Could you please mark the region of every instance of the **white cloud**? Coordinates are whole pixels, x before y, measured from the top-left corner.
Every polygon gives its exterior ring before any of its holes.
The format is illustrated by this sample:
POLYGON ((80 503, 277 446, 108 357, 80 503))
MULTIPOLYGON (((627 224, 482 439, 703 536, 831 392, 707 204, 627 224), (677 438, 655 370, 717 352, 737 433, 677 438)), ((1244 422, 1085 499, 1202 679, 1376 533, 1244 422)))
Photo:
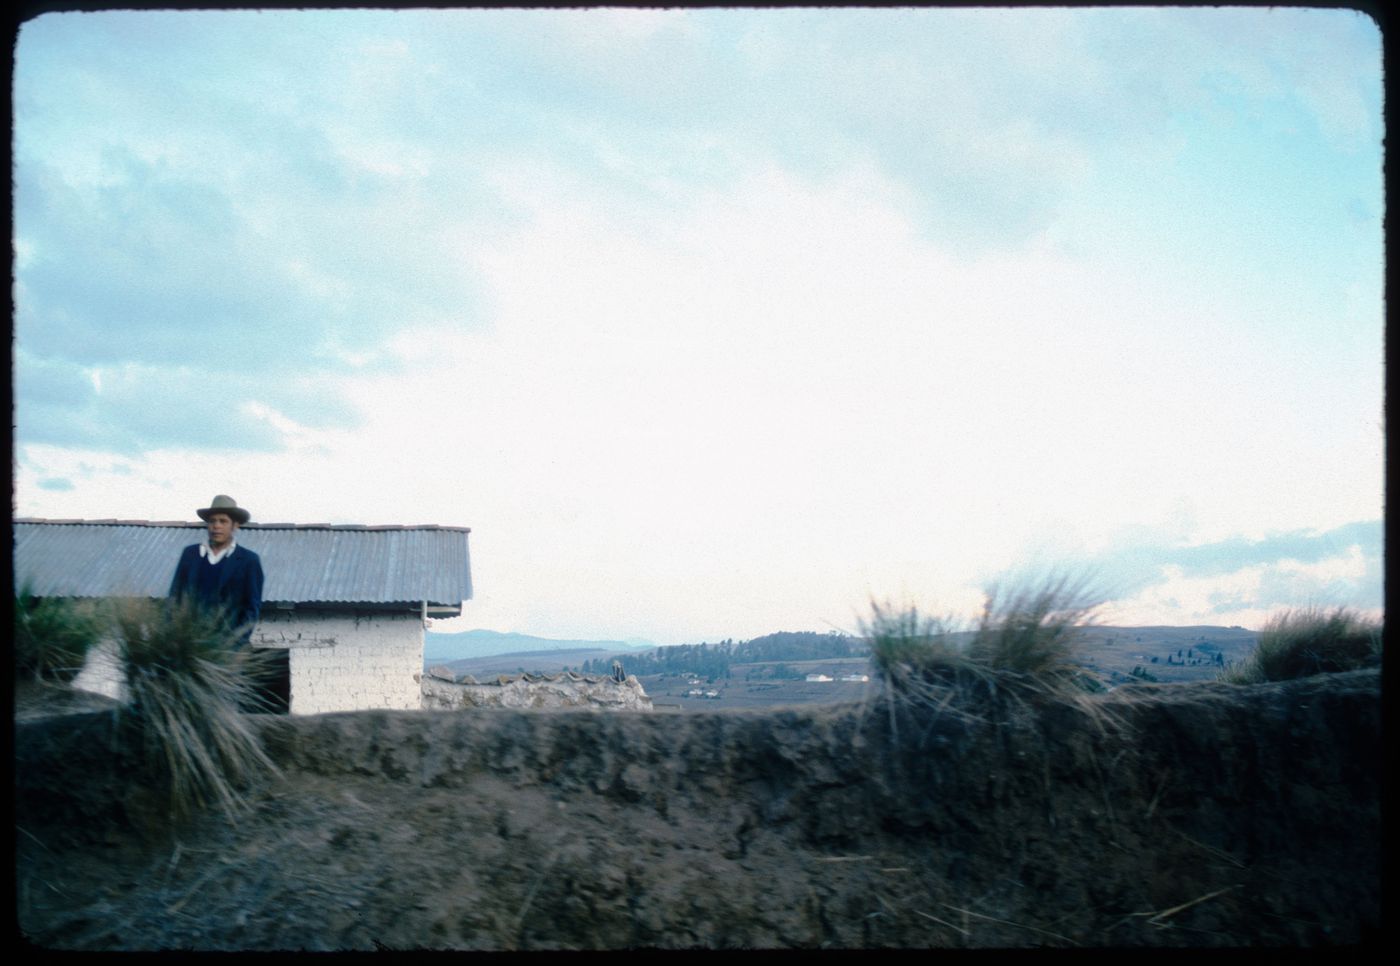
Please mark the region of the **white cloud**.
POLYGON ((536 29, 556 33, 568 42, 582 47, 590 58, 615 56, 620 52, 638 49, 642 43, 663 38, 675 39, 695 36, 699 29, 693 13, 681 9, 596 8, 582 10, 562 11, 555 15, 531 21, 536 29))
MULTIPOLYGON (((147 440, 163 440, 123 477, 80 472, 116 457, 92 450, 24 445, 15 487, 23 512, 67 516, 185 517, 213 492, 232 492, 265 520, 472 525, 478 594, 466 622, 560 636, 729 637, 848 624, 869 596, 917 599, 935 610, 975 610, 981 579, 1022 561, 1030 548, 1073 556, 1107 546, 1127 527, 1167 532, 1182 545, 1378 518, 1382 511, 1381 360, 1368 357, 1364 332, 1379 332, 1379 294, 1364 282, 1336 281, 1348 336, 1289 300, 1199 279, 1201 237, 1228 253, 1240 236, 1204 233, 1233 219, 1144 223, 1150 178, 1170 177, 1207 97, 1200 64, 1219 63, 1231 90, 1262 111, 1292 76, 1251 55, 1248 34, 1217 40, 1160 12, 925 17, 753 15, 732 52, 721 13, 587 11, 374 20, 316 56, 362 55, 269 96, 265 130, 247 92, 211 74, 199 89, 223 114, 143 128, 115 110, 27 134, 58 102, 28 115, 16 143, 92 197, 112 198, 113 226, 153 210, 148 194, 168 180, 166 226, 187 250, 217 228, 252 282, 209 291, 207 262, 163 273, 126 314, 159 314, 167 340, 146 369, 103 368, 103 405, 70 418, 106 416, 115 392, 134 410, 153 409, 136 387, 187 377, 147 440), (208 317, 243 301, 237 325, 263 339, 240 367, 241 416, 286 450, 237 459, 199 442, 207 367, 183 347, 191 304, 208 317), (1169 43, 1125 63, 1113 43, 1180 36, 1190 57, 1166 71, 1169 43), (732 99, 705 94, 697 79, 749 79, 732 99), (964 239, 964 229, 1015 223, 987 245, 964 239), (365 416, 353 431, 337 418, 342 396, 365 416), (1131 123, 1123 106, 1142 95, 1152 107, 1131 123)), ((1352 562, 1328 570, 1243 570, 1222 582, 1175 579, 1139 599, 1140 612, 1173 624, 1292 579, 1300 589, 1359 580, 1352 562)), ((68 280, 52 251, 47 277, 33 266, 86 219, 74 196, 36 191, 15 261, 66 312, 68 280)), ((78 339, 57 309, 33 323, 56 359, 29 379, 37 403, 61 403, 89 356, 63 355, 78 339)), ((1295 97, 1317 106, 1339 95, 1338 131, 1355 132, 1368 116, 1364 79, 1327 79, 1321 67, 1295 97)), ((93 341, 114 301, 136 287, 118 261, 89 297, 93 341)), ((198 105, 127 79, 120 103, 198 105)), ((1324 304, 1333 273, 1299 268, 1297 286, 1324 304)), ((81 261, 88 272, 118 245, 98 235, 81 261)), ((99 427, 141 422, 142 412, 121 413, 99 427)), ((275 51, 249 77, 275 76, 275 51)))
MULTIPOLYGON (((1128 293, 1103 290, 1089 268, 1035 252, 1014 260, 965 263, 919 243, 885 187, 864 174, 859 181, 815 186, 773 170, 727 195, 715 194, 649 236, 631 231, 630 214, 575 200, 539 181, 536 220, 508 241, 470 252, 493 285, 490 333, 422 335, 422 357, 441 366, 411 383, 366 381, 356 394, 403 447, 441 453, 428 461, 479 516, 516 539, 499 547, 550 606, 591 610, 607 599, 676 599, 657 557, 684 557, 698 611, 738 609, 746 586, 767 587, 769 612, 783 613, 790 594, 844 615, 868 595, 916 593, 925 573, 930 591, 967 601, 973 575, 1010 565, 1026 540, 1049 529, 1091 540, 1132 520, 1177 518, 1192 497, 1247 519, 1256 494, 1234 490, 1225 477, 1240 436, 1228 426, 1193 426, 1190 396, 1124 369, 1115 314, 1128 293), (593 572, 628 574, 627 588, 595 584, 593 572), (1066 341, 1056 328, 1072 323, 1082 337, 1066 341), (815 570, 805 585, 778 576, 815 570), (436 441, 456 439, 455 458, 436 441)), ((411 486, 426 495, 436 484, 420 477, 411 486)))
POLYGON ((1166 579, 1131 597, 1106 606, 1100 615, 1106 624, 1147 626, 1161 624, 1235 625, 1256 628, 1282 610, 1310 607, 1345 607, 1374 618, 1382 613, 1355 595, 1357 586, 1367 580, 1379 562, 1367 560, 1361 547, 1355 544, 1340 554, 1311 563, 1287 558, 1274 563, 1250 565, 1228 574, 1187 578, 1181 566, 1169 565, 1161 569, 1166 579))
MULTIPOLYGON (((1012 566, 1029 543, 1053 535, 1066 546, 1091 544, 1132 523, 1166 524, 1190 507, 1201 533, 1232 532, 1313 512, 1307 501, 1245 471, 1282 442, 1277 401, 1241 373, 1212 371, 1161 331, 1193 324, 1168 306, 1138 307, 1133 283, 1043 247, 977 260, 959 259, 920 240, 903 210, 901 191, 867 168, 822 184, 772 168, 654 221, 603 196, 583 196, 542 167, 530 174, 533 218, 514 233, 460 249, 468 267, 490 280, 491 326, 471 332, 420 324, 390 339, 388 351, 413 366, 411 376, 360 374, 343 383, 368 420, 357 432, 309 432, 267 405, 254 414, 286 434, 292 449, 234 467, 251 504, 263 501, 274 516, 374 522, 441 522, 474 526, 482 624, 492 615, 540 633, 587 625, 614 636, 763 634, 765 627, 844 623, 870 597, 932 596, 931 607, 967 611, 978 577, 1012 566), (1229 391, 1246 393, 1231 419, 1206 419, 1201 396, 1229 391), (1171 379, 1175 370, 1194 373, 1189 387, 1171 379)), ((1255 589, 1260 573, 1245 571, 1223 582, 1176 580, 1135 603, 1140 613, 1206 618, 1211 594, 1255 589)), ((172 452, 148 457, 145 473, 185 492, 209 489, 211 466, 172 452)), ((1294 470, 1304 481, 1316 470, 1302 455, 1294 470)), ((43 493, 34 498, 59 503, 71 494, 43 493)))

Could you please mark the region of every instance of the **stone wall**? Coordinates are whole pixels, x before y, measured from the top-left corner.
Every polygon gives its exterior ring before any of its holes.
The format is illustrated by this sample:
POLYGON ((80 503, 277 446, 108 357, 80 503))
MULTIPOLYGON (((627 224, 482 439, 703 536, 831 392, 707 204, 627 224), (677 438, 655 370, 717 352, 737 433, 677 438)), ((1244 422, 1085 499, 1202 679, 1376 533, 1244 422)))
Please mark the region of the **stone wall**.
POLYGON ((501 708, 524 709, 585 707, 621 711, 653 711, 652 701, 635 677, 629 675, 623 683, 610 678, 566 672, 550 675, 525 674, 512 677, 502 676, 491 682, 479 682, 467 675, 457 678, 447 668, 435 667, 422 677, 422 708, 432 710, 458 710, 470 708, 501 708))
POLYGON ((1278 950, 1384 943, 1384 788, 1388 774, 1380 671, 1370 670, 1261 685, 1131 685, 1073 702, 1033 702, 1006 720, 878 699, 859 705, 613 715, 576 709, 453 714, 396 711, 254 718, 280 774, 236 825, 214 812, 164 837, 143 838, 137 829, 169 822, 163 798, 133 779, 134 750, 113 749, 110 718, 88 713, 15 723, 16 924, 40 948, 372 951, 376 949, 546 950, 888 948, 1159 947, 1278 950))
POLYGON ((290 713, 299 715, 377 709, 417 709, 423 706, 418 679, 422 665, 424 633, 421 617, 412 613, 361 615, 334 613, 265 611, 252 639, 255 647, 288 647, 291 685, 290 713))

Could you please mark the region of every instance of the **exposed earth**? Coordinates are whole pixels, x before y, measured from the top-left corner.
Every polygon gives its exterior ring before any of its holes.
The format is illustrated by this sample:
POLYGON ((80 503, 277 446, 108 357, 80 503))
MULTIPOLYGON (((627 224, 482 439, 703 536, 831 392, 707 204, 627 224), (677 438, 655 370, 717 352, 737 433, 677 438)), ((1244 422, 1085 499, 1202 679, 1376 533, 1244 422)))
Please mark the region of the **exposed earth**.
POLYGON ((268 950, 1123 946, 1308 946, 1372 942, 1381 928, 1381 673, 1369 670, 1245 688, 1213 683, 1129 686, 1073 704, 1049 703, 996 723, 953 713, 894 708, 877 697, 860 704, 673 715, 556 711, 369 712, 258 719, 281 776, 264 782, 237 823, 213 810, 176 825, 112 743, 113 715, 99 699, 76 698, 79 708, 16 693, 16 921, 34 947, 85 950, 268 950))

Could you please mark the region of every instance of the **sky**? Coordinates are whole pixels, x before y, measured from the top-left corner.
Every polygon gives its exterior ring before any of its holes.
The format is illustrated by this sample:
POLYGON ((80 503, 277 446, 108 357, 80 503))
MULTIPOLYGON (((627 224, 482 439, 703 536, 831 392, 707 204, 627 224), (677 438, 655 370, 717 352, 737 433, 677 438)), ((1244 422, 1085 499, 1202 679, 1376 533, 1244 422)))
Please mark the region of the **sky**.
POLYGON ((558 638, 694 643, 800 630, 856 632, 873 599, 939 614, 975 614, 986 590, 1073 572, 1094 586, 1103 623, 1256 626, 1282 609, 1345 606, 1378 617, 1383 610, 1384 322, 1382 50, 1376 22, 1354 10, 1293 8, 937 8, 47 12, 20 26, 13 73, 14 512, 21 517, 191 520, 216 492, 233 495, 258 521, 470 526, 475 599, 435 631, 487 628, 558 638))

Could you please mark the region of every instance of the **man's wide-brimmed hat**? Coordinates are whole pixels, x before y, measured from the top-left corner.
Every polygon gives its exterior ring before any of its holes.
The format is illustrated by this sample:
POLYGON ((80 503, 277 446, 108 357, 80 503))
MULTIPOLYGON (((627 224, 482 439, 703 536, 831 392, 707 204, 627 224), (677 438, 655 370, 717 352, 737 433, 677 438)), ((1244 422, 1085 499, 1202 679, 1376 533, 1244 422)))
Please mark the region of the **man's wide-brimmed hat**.
POLYGON ((250 518, 250 513, 246 509, 240 508, 232 497, 223 494, 214 496, 209 507, 196 510, 197 515, 206 522, 213 513, 224 513, 241 525, 247 523, 250 518))

